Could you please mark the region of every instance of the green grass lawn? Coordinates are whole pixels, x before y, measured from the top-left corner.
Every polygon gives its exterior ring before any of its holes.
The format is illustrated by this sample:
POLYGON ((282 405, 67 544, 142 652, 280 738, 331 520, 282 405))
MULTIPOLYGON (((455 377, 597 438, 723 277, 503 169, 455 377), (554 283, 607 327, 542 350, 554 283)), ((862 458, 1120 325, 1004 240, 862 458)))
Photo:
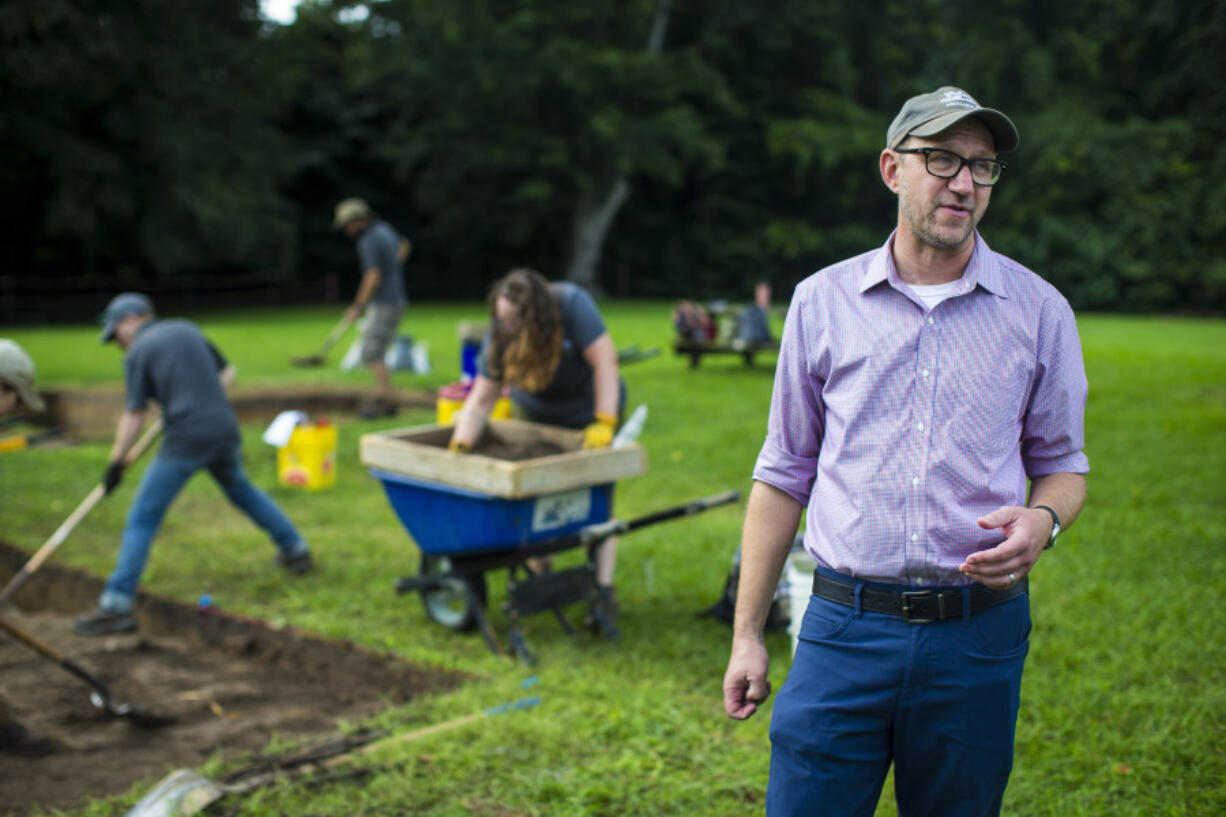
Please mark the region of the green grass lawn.
MULTIPOLYGON (((463 670, 477 678, 456 691, 416 700, 382 717, 394 728, 424 725, 519 697, 522 680, 537 674, 542 706, 410 744, 393 755, 405 765, 360 784, 338 784, 312 791, 283 786, 246 797, 245 815, 739 815, 761 813, 767 773, 769 707, 744 724, 723 716, 720 687, 729 639, 727 626, 695 615, 717 598, 738 540, 743 504, 643 529, 622 539, 618 571, 623 639, 617 643, 568 638, 548 615, 527 619, 525 634, 542 661, 535 669, 492 656, 477 635, 453 633, 427 620, 416 597, 393 595, 394 579, 417 571, 418 552, 357 457, 358 436, 376 428, 432 422, 433 412, 419 410, 385 422, 342 421, 338 485, 313 495, 275 486, 274 450, 260 441, 261 427, 245 427, 246 466, 310 538, 322 570, 301 580, 285 580, 269 563, 272 549, 205 476, 195 478, 170 512, 145 575, 145 588, 191 602, 207 591, 220 607, 397 652, 412 661, 463 670)), ((1034 628, 1024 685, 1014 772, 1003 810, 1008 815, 1220 815, 1226 811, 1226 644, 1221 634, 1226 585, 1226 321, 1083 315, 1080 324, 1090 384, 1088 417, 1089 499, 1081 519, 1040 562, 1031 578, 1034 628)), ((745 490, 765 429, 772 374, 769 357, 754 371, 734 357, 710 358, 696 372, 671 354, 667 303, 613 303, 602 306, 617 345, 660 345, 664 355, 624 368, 632 406, 646 402, 651 414, 641 440, 650 453, 649 473, 618 486, 617 515, 626 518, 727 489, 745 490)), ((100 478, 108 441, 0 454, 0 537, 32 549, 40 545, 100 478)), ((365 374, 291 368, 289 357, 314 352, 339 314, 323 308, 194 315, 239 369, 240 384, 321 381, 366 384, 365 374)), ((120 354, 96 342, 96 327, 3 330, 33 354, 42 385, 119 384, 120 354)), ((435 374, 396 376, 401 387, 437 387, 458 375, 457 320, 482 318, 479 304, 413 306, 404 327, 430 348, 435 374)), ((108 572, 136 478, 134 474, 73 533, 56 558, 103 575, 108 572)), ((790 643, 780 634, 771 636, 772 682, 777 689, 789 669, 790 643)), ((117 815, 149 788, 152 778, 118 801, 98 801, 79 814, 117 815)), ((505 583, 490 582, 495 626, 505 583)), ((887 788, 878 815, 895 814, 887 788)), ((205 772, 218 773, 229 759, 215 758, 205 772)))

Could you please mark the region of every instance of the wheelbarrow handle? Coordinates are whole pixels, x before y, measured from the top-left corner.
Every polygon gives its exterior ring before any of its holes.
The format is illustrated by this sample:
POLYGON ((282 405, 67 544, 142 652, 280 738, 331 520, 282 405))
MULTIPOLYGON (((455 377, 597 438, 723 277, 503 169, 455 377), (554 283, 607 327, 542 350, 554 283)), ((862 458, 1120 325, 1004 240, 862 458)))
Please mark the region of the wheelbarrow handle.
POLYGON ((740 492, 733 490, 699 499, 677 506, 648 514, 629 520, 614 519, 586 526, 570 533, 516 547, 451 554, 453 570, 445 574, 431 573, 401 579, 396 586, 399 593, 416 592, 435 588, 451 575, 477 575, 488 570, 498 569, 521 559, 546 556, 580 546, 592 546, 611 536, 635 530, 648 525, 696 514, 712 508, 738 501, 741 496, 740 492))
POLYGON ((732 490, 695 500, 688 503, 648 514, 627 521, 615 520, 599 523, 583 528, 580 532, 581 541, 585 544, 660 522, 696 514, 712 508, 738 501, 741 496, 740 491, 732 490))

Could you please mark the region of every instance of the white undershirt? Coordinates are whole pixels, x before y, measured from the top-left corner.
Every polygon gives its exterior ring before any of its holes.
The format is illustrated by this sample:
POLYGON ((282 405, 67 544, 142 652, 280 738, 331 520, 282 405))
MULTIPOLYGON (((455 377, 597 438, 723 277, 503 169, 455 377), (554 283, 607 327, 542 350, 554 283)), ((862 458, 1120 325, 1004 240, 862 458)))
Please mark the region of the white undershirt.
POLYGON ((946 283, 931 285, 910 285, 911 289, 915 292, 930 310, 934 308, 944 300, 953 295, 962 282, 959 278, 946 283))

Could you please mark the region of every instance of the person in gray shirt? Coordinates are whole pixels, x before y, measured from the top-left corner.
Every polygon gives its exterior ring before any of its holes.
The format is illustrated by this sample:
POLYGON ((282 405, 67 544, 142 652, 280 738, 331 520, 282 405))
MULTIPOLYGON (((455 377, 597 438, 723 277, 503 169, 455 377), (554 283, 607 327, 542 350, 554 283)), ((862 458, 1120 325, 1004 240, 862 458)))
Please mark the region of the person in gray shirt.
POLYGON ((157 456, 145 472, 125 522, 117 562, 94 611, 75 619, 74 632, 83 635, 98 635, 135 630, 133 611, 135 594, 155 535, 168 508, 191 476, 206 468, 230 501, 270 535, 277 548, 275 562, 294 574, 308 573, 314 566, 307 544, 277 505, 249 481, 241 465, 241 439, 237 421, 224 390, 234 379, 234 369, 192 322, 180 319, 156 320, 152 303, 141 293, 124 293, 113 298, 104 313, 101 341, 115 341, 126 353, 124 359, 126 401, 102 483, 107 496, 119 485, 124 471, 124 459, 141 432, 150 398, 161 406, 165 438, 157 456))
POLYGON ((362 278, 353 303, 346 312, 348 320, 356 320, 365 309, 366 318, 361 341, 360 361, 369 366, 375 379, 377 395, 373 404, 358 413, 366 419, 396 415, 397 409, 389 372, 384 360, 388 347, 396 338, 400 322, 407 307, 403 268, 411 249, 411 243, 385 221, 377 217, 362 198, 349 198, 337 204, 334 214, 334 228, 341 230, 355 242, 362 278))
MULTIPOLYGON (((620 377, 617 352, 591 294, 570 282, 549 282, 536 271, 521 268, 513 270, 493 284, 490 291, 491 331, 487 334, 479 364, 479 373, 460 413, 448 448, 456 453, 466 453, 477 442, 505 382, 511 385, 511 399, 518 413, 535 422, 584 430, 584 448, 599 448, 611 445, 625 401, 625 387, 620 377)), ((613 583, 615 568, 616 537, 609 537, 596 551, 595 577, 599 615, 610 624, 618 615, 613 583)))

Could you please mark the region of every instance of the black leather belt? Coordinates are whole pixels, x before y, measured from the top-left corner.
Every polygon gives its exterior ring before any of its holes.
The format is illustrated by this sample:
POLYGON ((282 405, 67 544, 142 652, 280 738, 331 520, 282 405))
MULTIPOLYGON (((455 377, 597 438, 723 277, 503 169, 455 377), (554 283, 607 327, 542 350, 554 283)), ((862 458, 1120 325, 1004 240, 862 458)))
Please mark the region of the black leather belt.
MULTIPOLYGON (((909 623, 920 624, 963 617, 963 593, 961 589, 929 590, 885 590, 865 585, 860 594, 861 609, 900 617, 909 623)), ((1027 593, 1029 581, 1024 576, 1019 582, 1004 590, 995 590, 982 585, 972 585, 969 590, 970 616, 1027 593)), ((856 604, 856 582, 830 578, 815 571, 812 590, 816 596, 853 608, 856 604)))

